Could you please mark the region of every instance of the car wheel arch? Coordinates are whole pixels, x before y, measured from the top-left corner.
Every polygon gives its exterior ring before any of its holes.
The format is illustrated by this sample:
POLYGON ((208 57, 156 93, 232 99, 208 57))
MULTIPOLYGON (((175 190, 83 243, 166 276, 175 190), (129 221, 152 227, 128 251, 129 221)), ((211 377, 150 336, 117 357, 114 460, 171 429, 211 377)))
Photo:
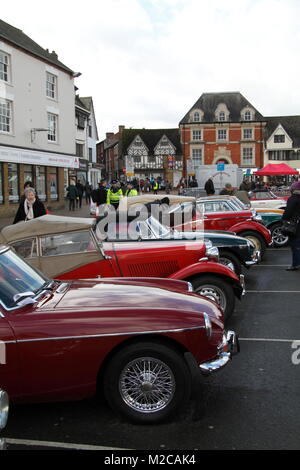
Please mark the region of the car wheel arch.
POLYGON ((98 370, 97 379, 97 392, 103 388, 103 379, 106 370, 110 362, 114 356, 124 349, 134 344, 139 344, 149 342, 155 343, 161 345, 168 346, 176 352, 182 354, 183 358, 187 352, 189 352, 187 348, 181 343, 172 338, 166 336, 154 334, 142 334, 144 335, 139 335, 128 338, 114 346, 108 353, 101 363, 98 370))

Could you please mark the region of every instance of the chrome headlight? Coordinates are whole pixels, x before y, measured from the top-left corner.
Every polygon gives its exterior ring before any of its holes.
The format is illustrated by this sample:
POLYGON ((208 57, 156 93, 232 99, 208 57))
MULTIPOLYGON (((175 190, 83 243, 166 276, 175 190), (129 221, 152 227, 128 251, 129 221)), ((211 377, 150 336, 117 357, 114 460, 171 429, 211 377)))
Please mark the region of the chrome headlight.
POLYGON ((191 282, 188 282, 188 292, 194 292, 194 290, 193 286, 191 282))
POLYGON ((254 210, 253 212, 252 210, 252 219, 258 222, 262 222, 262 216, 259 214, 254 210))
POLYGON ((207 313, 203 313, 203 314, 205 325, 206 332, 208 339, 210 339, 212 335, 212 326, 211 321, 208 314, 207 313))
POLYGON ((0 429, 4 429, 4 428, 6 425, 8 417, 9 409, 9 401, 8 394, 4 391, 0 389, 0 429))
POLYGON ((219 262, 219 250, 218 248, 213 246, 212 242, 210 240, 206 240, 205 243, 206 250, 205 255, 209 261, 212 261, 219 262))

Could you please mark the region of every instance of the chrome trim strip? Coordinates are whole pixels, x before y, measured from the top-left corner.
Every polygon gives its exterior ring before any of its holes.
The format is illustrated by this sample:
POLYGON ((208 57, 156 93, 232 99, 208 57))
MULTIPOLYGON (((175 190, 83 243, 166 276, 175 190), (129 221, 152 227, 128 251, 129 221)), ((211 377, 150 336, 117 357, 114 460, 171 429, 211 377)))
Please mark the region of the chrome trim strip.
POLYGON ((76 336, 51 337, 49 338, 36 338, 19 340, 9 341, 4 341, 5 344, 18 343, 25 343, 47 341, 72 340, 85 339, 95 338, 110 337, 120 336, 141 335, 151 334, 172 333, 176 333, 189 331, 201 329, 205 329, 205 326, 194 326, 196 327, 182 328, 167 330, 162 330, 140 331, 132 331, 121 333, 107 333, 107 334, 76 336))

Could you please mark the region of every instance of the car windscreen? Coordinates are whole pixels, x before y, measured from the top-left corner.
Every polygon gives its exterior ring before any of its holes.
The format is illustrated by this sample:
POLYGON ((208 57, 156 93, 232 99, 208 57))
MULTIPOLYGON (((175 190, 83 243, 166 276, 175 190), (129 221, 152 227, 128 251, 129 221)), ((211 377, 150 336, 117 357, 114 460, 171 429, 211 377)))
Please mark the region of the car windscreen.
POLYGON ((18 294, 30 292, 36 294, 50 279, 30 266, 12 250, 7 250, 0 253, 0 300, 6 308, 11 308, 16 306, 15 296, 18 294))

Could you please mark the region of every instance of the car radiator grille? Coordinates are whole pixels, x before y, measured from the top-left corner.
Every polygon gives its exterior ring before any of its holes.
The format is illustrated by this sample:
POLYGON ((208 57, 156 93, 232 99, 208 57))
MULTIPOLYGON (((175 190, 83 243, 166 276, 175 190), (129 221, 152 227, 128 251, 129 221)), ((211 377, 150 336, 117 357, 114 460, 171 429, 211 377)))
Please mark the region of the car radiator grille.
POLYGON ((151 262, 150 263, 132 264, 128 265, 130 276, 134 277, 138 276, 145 277, 147 276, 152 277, 165 277, 175 272, 179 269, 178 263, 175 259, 171 261, 151 262))

